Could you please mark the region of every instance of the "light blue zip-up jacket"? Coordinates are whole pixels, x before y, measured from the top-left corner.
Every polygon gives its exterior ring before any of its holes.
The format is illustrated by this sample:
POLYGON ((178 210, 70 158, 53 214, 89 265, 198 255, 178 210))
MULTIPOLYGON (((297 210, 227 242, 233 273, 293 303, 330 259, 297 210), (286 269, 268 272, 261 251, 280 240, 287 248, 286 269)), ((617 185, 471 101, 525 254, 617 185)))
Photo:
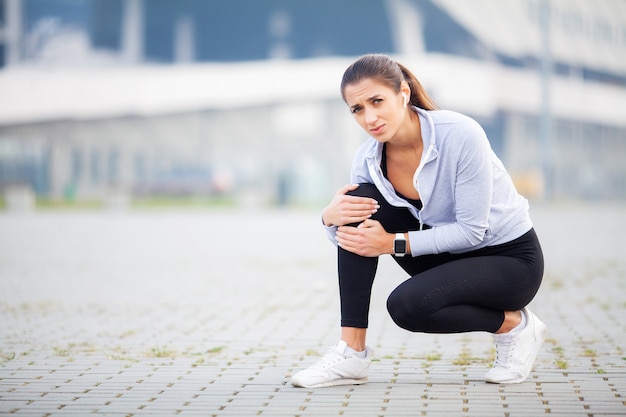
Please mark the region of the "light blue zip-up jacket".
MULTIPOLYGON (((357 149, 351 168, 351 183, 373 183, 392 206, 405 207, 423 224, 430 225, 431 229, 408 232, 411 254, 415 256, 447 252, 459 253, 508 242, 518 238, 533 227, 528 211, 528 201, 518 194, 508 173, 492 149, 482 127, 474 120, 457 112, 443 110, 427 111, 412 107, 419 114, 424 148, 420 164, 415 173, 413 180, 424 207, 420 211, 396 194, 391 184, 384 176, 381 169, 382 144, 371 137, 357 149)), ((336 244, 336 227, 326 227, 329 238, 336 244)))

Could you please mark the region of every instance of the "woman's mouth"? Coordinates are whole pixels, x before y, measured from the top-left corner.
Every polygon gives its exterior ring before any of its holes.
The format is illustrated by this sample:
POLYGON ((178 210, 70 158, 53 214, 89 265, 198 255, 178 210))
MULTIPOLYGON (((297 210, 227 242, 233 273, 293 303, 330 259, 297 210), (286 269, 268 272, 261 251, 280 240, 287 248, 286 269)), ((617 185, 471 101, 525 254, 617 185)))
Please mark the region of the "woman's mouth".
POLYGON ((370 133, 374 135, 379 135, 383 130, 385 126, 386 125, 381 125, 370 129, 370 133))

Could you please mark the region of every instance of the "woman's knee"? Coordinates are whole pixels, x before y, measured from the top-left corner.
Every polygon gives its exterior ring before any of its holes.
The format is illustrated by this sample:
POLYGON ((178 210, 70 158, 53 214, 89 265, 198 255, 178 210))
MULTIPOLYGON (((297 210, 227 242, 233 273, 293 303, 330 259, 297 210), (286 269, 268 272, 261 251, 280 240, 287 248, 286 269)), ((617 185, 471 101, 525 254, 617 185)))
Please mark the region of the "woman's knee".
MULTIPOLYGON (((374 199, 380 202, 384 199, 374 184, 368 183, 360 183, 358 188, 350 191, 345 194, 358 197, 365 197, 374 199)), ((354 222, 346 225, 349 226, 358 227, 361 222, 354 222)), ((372 218, 378 219, 376 216, 372 218)))
POLYGON ((346 194, 348 195, 360 197, 367 197, 379 200, 383 197, 380 192, 374 184, 368 183, 360 183, 358 188, 350 191, 346 194))
POLYGON ((409 301, 400 291, 394 291, 389 295, 387 302, 387 309, 394 323, 403 329, 415 332, 423 331, 428 328, 428 324, 429 314, 421 308, 413 297, 409 301))
POLYGON ((408 230, 419 230, 419 222, 416 217, 412 214, 410 210, 404 207, 396 207, 391 205, 385 198, 374 184, 368 183, 361 183, 357 189, 348 192, 347 195, 362 197, 371 198, 377 201, 379 206, 378 211, 372 215, 371 219, 380 222, 387 232, 391 233, 404 232, 408 230))

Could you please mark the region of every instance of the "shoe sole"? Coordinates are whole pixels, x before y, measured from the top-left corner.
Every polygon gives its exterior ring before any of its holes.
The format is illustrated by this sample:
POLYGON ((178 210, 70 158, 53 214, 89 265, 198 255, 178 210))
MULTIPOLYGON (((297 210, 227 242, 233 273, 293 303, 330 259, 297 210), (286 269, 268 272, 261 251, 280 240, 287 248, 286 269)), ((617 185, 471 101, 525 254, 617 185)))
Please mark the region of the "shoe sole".
POLYGON ((334 386, 347 385, 359 385, 364 384, 368 382, 368 377, 357 379, 339 379, 312 385, 307 385, 292 381, 292 385, 295 387, 306 388, 321 388, 334 386))
POLYGON ((516 379, 508 380, 491 380, 486 377, 486 382, 490 383, 499 384, 515 384, 524 382, 527 379, 531 372, 535 361, 541 347, 547 335, 547 326, 537 318, 535 318, 539 324, 540 322, 538 334, 536 335, 538 341, 535 346, 529 360, 532 364, 527 373, 521 377, 516 379))

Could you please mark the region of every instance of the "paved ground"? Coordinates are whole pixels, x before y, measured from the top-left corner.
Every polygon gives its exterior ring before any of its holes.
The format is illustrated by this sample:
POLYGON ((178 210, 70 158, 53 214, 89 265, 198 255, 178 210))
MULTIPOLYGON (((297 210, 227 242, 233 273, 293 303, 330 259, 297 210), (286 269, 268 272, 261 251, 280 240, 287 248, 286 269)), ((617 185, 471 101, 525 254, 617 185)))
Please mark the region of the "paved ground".
POLYGON ((550 327, 550 334, 529 381, 513 386, 485 384, 482 379, 494 355, 489 334, 437 335, 410 334, 395 327, 384 310, 385 295, 405 277, 391 259, 382 260, 374 291, 369 342, 375 353, 369 384, 312 390, 290 387, 290 375, 313 362, 339 338, 334 250, 325 238, 316 212, 193 211, 127 212, 50 212, 26 214, 0 213, 0 415, 59 416, 77 415, 326 416, 539 416, 626 416, 626 205, 596 206, 535 206, 532 214, 546 252, 547 268, 544 285, 531 307, 550 327))

